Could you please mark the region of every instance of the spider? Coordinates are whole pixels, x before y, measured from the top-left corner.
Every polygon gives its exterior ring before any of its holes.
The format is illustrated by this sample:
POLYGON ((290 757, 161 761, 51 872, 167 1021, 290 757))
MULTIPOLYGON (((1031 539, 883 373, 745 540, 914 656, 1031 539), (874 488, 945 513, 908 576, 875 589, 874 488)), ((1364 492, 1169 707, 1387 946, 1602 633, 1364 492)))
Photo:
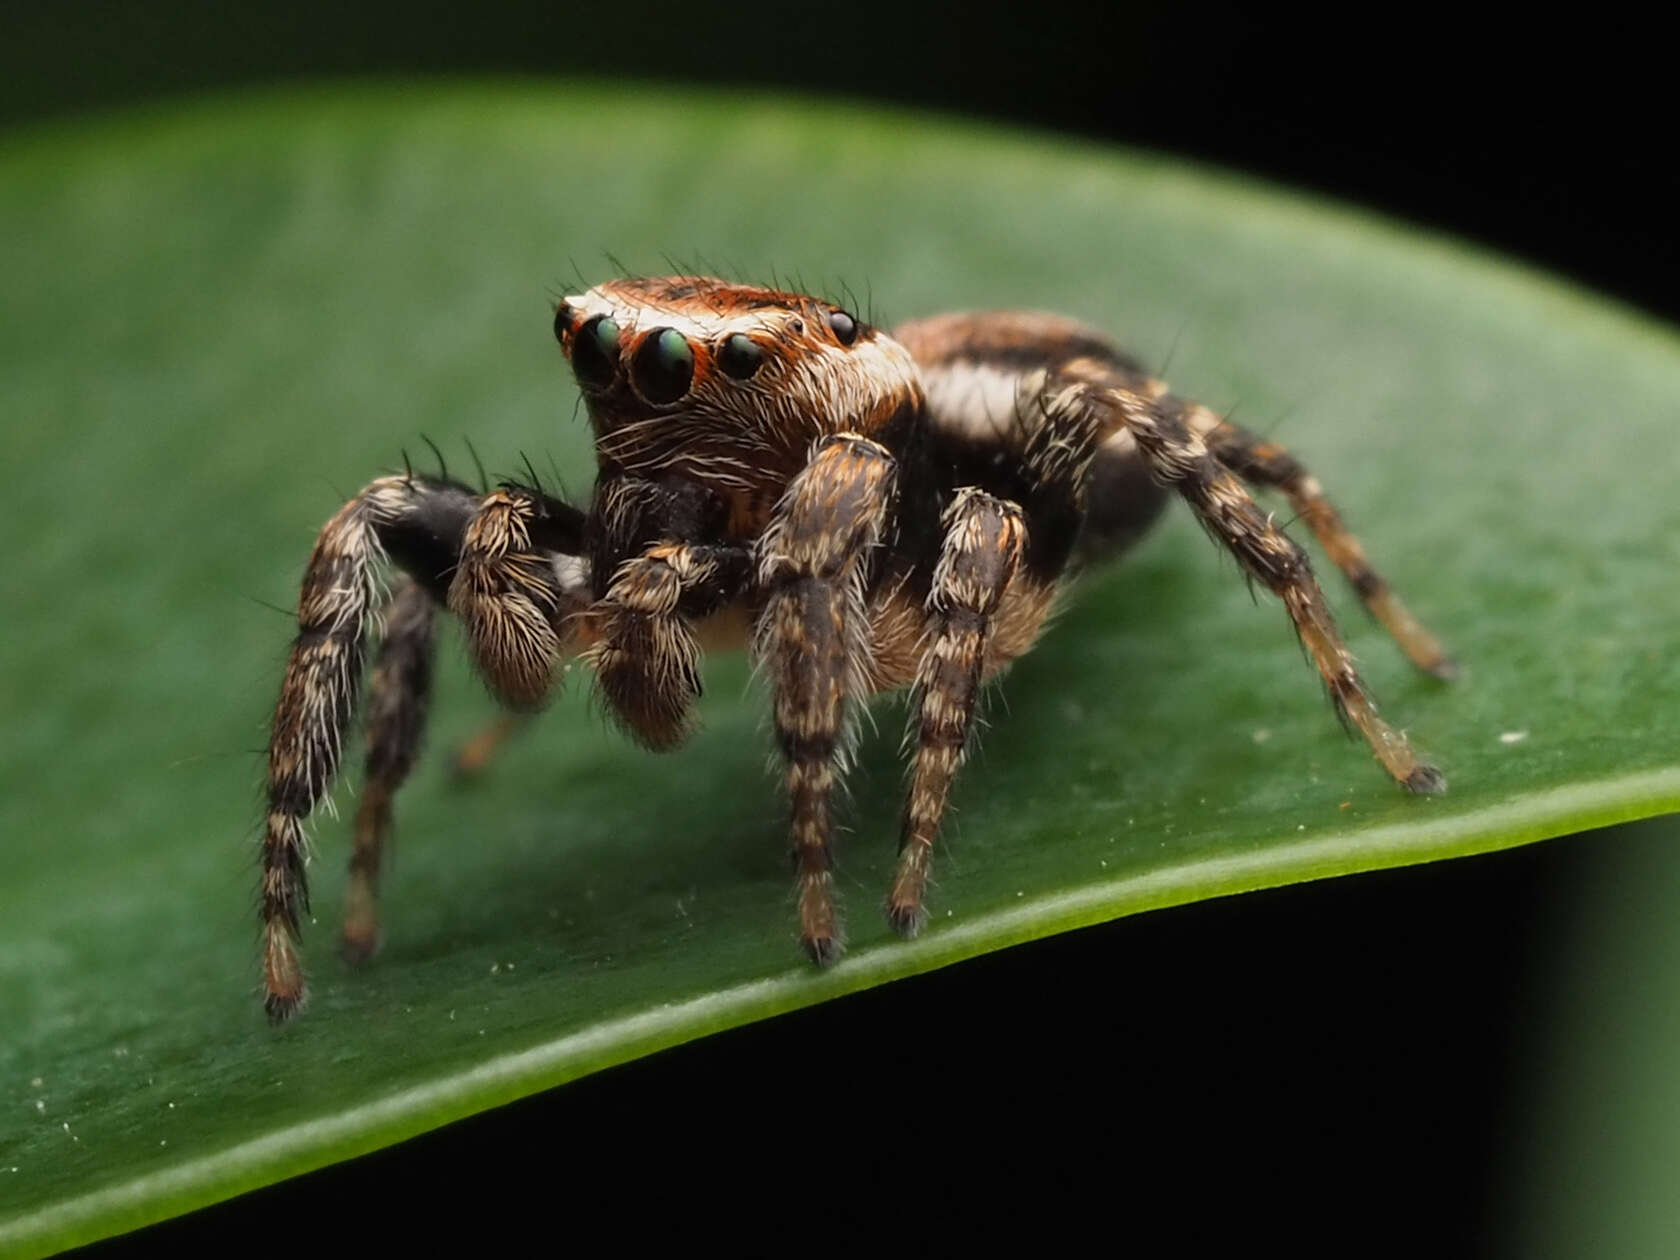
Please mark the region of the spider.
POLYGON ((885 917, 906 938, 923 927, 930 862, 953 781, 969 743, 982 684, 1031 647, 1075 562, 1123 550, 1153 523, 1174 490, 1252 579, 1280 597, 1337 710, 1395 782, 1412 793, 1441 792, 1444 778, 1381 716, 1338 633, 1305 554, 1254 501, 1246 484, 1281 491, 1370 610, 1418 668, 1448 679, 1454 664, 1376 572, 1315 479, 1284 449, 1177 395, 1098 333, 1061 316, 1010 312, 949 314, 906 324, 889 336, 836 305, 807 295, 701 277, 616 279, 558 303, 553 329, 583 392, 599 466, 587 510, 515 481, 482 493, 445 475, 376 478, 325 524, 308 562, 269 751, 261 897, 266 1012, 276 1022, 295 1014, 307 992, 298 951, 300 915, 307 908, 305 821, 333 780, 360 689, 366 631, 380 628, 367 694, 366 774, 355 822, 343 950, 355 962, 370 957, 379 939, 375 892, 397 789, 414 764, 425 723, 439 608, 460 619, 471 658, 494 696, 512 711, 535 711, 554 693, 570 657, 588 665, 604 708, 632 739, 657 752, 675 748, 693 729, 702 643, 748 645, 770 685, 775 737, 785 769, 800 941, 814 963, 829 964, 843 949, 831 869, 831 799, 846 762, 853 714, 870 693, 911 687, 909 742, 915 754, 885 917), (379 577, 387 559, 399 573, 382 603, 379 577))

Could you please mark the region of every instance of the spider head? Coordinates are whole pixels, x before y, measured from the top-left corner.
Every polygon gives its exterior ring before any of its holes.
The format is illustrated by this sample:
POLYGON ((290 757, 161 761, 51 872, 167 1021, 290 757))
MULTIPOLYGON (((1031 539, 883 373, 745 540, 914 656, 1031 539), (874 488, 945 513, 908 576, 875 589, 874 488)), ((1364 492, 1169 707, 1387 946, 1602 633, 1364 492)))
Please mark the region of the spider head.
POLYGON ((707 278, 666 277, 611 281, 558 304, 554 330, 582 389, 602 460, 641 474, 673 472, 722 488, 760 487, 801 467, 813 439, 845 430, 873 437, 924 406, 922 378, 906 349, 836 305, 809 296, 707 278))

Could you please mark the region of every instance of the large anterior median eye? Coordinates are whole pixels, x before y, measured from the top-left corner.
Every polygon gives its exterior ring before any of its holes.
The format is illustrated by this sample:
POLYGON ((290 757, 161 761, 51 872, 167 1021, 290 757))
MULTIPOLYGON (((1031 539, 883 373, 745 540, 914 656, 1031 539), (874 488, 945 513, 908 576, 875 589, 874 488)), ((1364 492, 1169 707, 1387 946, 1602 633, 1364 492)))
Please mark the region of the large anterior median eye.
POLYGON ((668 404, 680 399, 688 390, 692 381, 694 368, 693 351, 684 337, 674 329, 654 329, 645 338, 636 353, 632 367, 632 381, 638 392, 651 403, 668 404))
POLYGON ((586 323, 577 333, 573 341, 571 360, 574 372, 581 384, 602 390, 611 384, 616 374, 619 355, 619 327, 610 317, 600 316, 586 323))

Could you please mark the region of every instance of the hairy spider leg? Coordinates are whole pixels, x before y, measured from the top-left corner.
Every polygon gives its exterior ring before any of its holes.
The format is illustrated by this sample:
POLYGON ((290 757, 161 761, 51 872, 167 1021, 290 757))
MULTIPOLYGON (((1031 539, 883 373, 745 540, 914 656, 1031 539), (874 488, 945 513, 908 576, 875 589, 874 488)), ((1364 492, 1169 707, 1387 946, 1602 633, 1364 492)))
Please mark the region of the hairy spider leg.
POLYGON ((1181 417, 1192 431, 1201 435, 1219 460, 1251 484, 1281 490, 1298 516, 1305 521, 1370 613, 1389 632, 1416 667, 1438 678, 1451 681, 1459 675, 1459 667, 1440 642, 1410 611, 1370 563, 1363 546, 1345 524, 1317 481, 1288 450, 1220 417, 1207 408, 1168 397, 1158 401, 1164 410, 1176 405, 1181 417))
POLYGON ((1443 791, 1446 783, 1440 771, 1419 757, 1403 733, 1384 722, 1339 633, 1304 552, 1260 509, 1235 473, 1218 459, 1202 436, 1192 430, 1175 410, 1161 407, 1156 400, 1119 387, 1097 384, 1087 390, 1086 401, 1132 433, 1156 478, 1178 490, 1207 529, 1239 560, 1245 570, 1283 600, 1309 657, 1319 671, 1339 712, 1360 732, 1385 770, 1408 791, 1431 794, 1443 791))
POLYGON ((653 751, 665 751, 681 743, 693 729, 693 705, 701 693, 700 650, 691 621, 731 600, 750 580, 751 553, 746 546, 660 543, 620 565, 605 596, 583 616, 582 638, 595 638, 584 658, 594 669, 600 694, 627 733, 653 751))
MULTIPOLYGON (((454 481, 409 475, 379 478, 352 499, 322 529, 305 570, 298 608, 298 626, 274 718, 268 761, 268 798, 263 845, 261 907, 266 1010, 277 1023, 293 1015, 305 999, 306 986, 298 951, 301 917, 308 909, 304 823, 330 786, 340 764, 343 742, 361 687, 365 632, 376 603, 380 565, 388 558, 413 579, 413 588, 437 603, 467 588, 458 608, 478 666, 488 679, 505 678, 538 650, 527 638, 522 599, 556 610, 547 635, 554 636, 575 596, 560 585, 552 558, 529 548, 556 544, 574 553, 581 547, 581 512, 531 492, 505 488, 484 497, 454 481), (509 514, 520 515, 519 532, 504 523, 509 514)), ((406 773, 404 740, 418 740, 416 697, 403 690, 417 680, 412 660, 422 637, 405 589, 398 589, 381 661, 395 669, 375 685, 376 725, 397 713, 394 727, 377 726, 369 741, 370 781, 375 799, 359 814, 355 857, 365 867, 366 884, 353 891, 345 941, 354 952, 376 938, 377 928, 355 918, 371 905, 372 886, 396 780, 406 773)))
POLYGON ((693 706, 701 693, 700 652, 693 622, 736 598, 751 584, 752 558, 748 545, 699 541, 715 535, 722 519, 723 505, 699 486, 614 474, 597 485, 590 547, 597 599, 578 620, 578 634, 606 709, 628 735, 652 751, 667 751, 679 745, 694 730, 693 706))
POLYGON ((924 902, 932 855, 954 779, 968 748, 998 617, 1027 610, 1035 628, 1042 620, 1084 525, 1092 469, 1104 432, 1102 418, 1083 402, 1083 382, 1060 373, 1056 351, 1045 349, 1045 367, 1022 376, 1015 409, 1021 447, 1008 471, 1009 497, 975 487, 960 488, 942 517, 942 542, 927 601, 927 645, 917 675, 907 742, 914 742, 915 758, 901 831, 899 861, 885 907, 889 923, 900 935, 915 936, 925 921, 924 902))
POLYGON ((756 652, 773 685, 773 725, 785 760, 801 941, 811 960, 823 965, 836 959, 844 946, 832 888, 830 796, 847 754, 849 702, 868 693, 869 625, 863 599, 873 550, 883 538, 896 496, 896 464, 885 446, 854 434, 842 433, 816 441, 806 466, 789 485, 758 545, 758 582, 767 599, 756 630, 756 652))
POLYGON ((567 645, 569 618, 582 604, 579 589, 562 583, 556 567, 555 555, 576 556, 583 549, 583 513, 534 489, 509 484, 486 495, 464 533, 447 593, 447 606, 462 620, 471 655, 491 693, 511 710, 526 712, 540 708, 548 699, 567 645))
POLYGON ((944 540, 927 601, 928 641, 917 675, 907 741, 914 740, 915 760, 902 823, 898 867, 885 904, 888 921, 901 936, 914 937, 925 923, 924 901, 934 842, 939 832, 952 784, 970 741, 994 615, 1018 569, 1025 546, 1026 527, 1020 506, 971 487, 960 490, 943 515, 944 540))
POLYGON ((394 795, 415 765, 424 734, 432 690, 437 603, 420 584, 405 575, 397 581, 380 615, 383 633, 367 683, 365 776, 355 821, 341 950, 347 962, 362 963, 376 953, 380 938, 376 896, 381 865, 392 832, 394 795))
POLYGON ((301 1006, 307 990, 297 949, 301 917, 308 909, 304 822, 330 786, 340 763, 344 733, 353 713, 361 683, 365 626, 376 600, 379 563, 389 554, 434 594, 442 591, 460 538, 477 505, 477 496, 464 486, 440 480, 394 476, 375 480, 330 519, 319 535, 307 564, 298 605, 298 625, 274 718, 268 758, 266 814, 262 855, 261 909, 266 1010, 276 1022, 287 1018, 301 1006))

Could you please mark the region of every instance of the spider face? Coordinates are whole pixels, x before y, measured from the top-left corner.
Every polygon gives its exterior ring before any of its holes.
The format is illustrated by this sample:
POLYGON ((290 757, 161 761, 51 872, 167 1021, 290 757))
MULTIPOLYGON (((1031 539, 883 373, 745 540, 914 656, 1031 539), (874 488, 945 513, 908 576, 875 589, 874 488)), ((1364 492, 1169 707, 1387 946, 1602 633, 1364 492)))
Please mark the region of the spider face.
MULTIPOLYGON (((1280 492, 1368 608, 1420 668, 1446 678, 1452 663, 1374 569, 1313 476, 1287 451, 1170 392, 1095 332, 1060 317, 1002 312, 940 316, 883 333, 816 297, 693 277, 614 280, 560 302, 553 326, 583 391, 596 440, 597 478, 588 505, 572 505, 531 484, 484 489, 412 473, 375 479, 325 525, 309 560, 270 746, 262 870, 266 1006, 274 1020, 292 1016, 306 993, 297 940, 307 904, 304 823, 337 772, 371 627, 381 636, 368 684, 367 772, 356 824, 343 948, 352 961, 370 957, 379 938, 374 893, 396 790, 414 765, 424 726, 440 607, 461 620, 468 650, 494 696, 518 712, 537 710, 579 660, 609 714, 646 749, 673 749, 694 729, 703 634, 713 643, 749 642, 771 692, 771 717, 785 778, 801 944, 818 964, 837 958, 844 938, 831 875, 831 799, 845 771, 857 707, 873 692, 913 687, 907 741, 914 757, 885 917, 902 936, 921 930, 931 859, 952 784, 971 739, 982 685, 1033 645, 1075 557, 1123 549, 1175 491, 1258 585, 1278 596, 1332 700, 1393 780, 1412 792, 1441 791, 1443 779, 1380 714, 1339 635, 1306 557, 1249 488, 1280 492), (387 561, 405 571, 382 608, 377 568, 387 561)), ((461 757, 462 769, 483 762, 482 740, 461 757)))
POLYGON ((672 277, 613 281, 564 299, 555 312, 555 333, 583 392, 603 462, 646 475, 667 472, 689 476, 716 489, 758 489, 798 471, 812 441, 825 434, 848 431, 872 436, 922 405, 923 387, 917 366, 903 346, 835 305, 802 295, 702 278, 672 277))

